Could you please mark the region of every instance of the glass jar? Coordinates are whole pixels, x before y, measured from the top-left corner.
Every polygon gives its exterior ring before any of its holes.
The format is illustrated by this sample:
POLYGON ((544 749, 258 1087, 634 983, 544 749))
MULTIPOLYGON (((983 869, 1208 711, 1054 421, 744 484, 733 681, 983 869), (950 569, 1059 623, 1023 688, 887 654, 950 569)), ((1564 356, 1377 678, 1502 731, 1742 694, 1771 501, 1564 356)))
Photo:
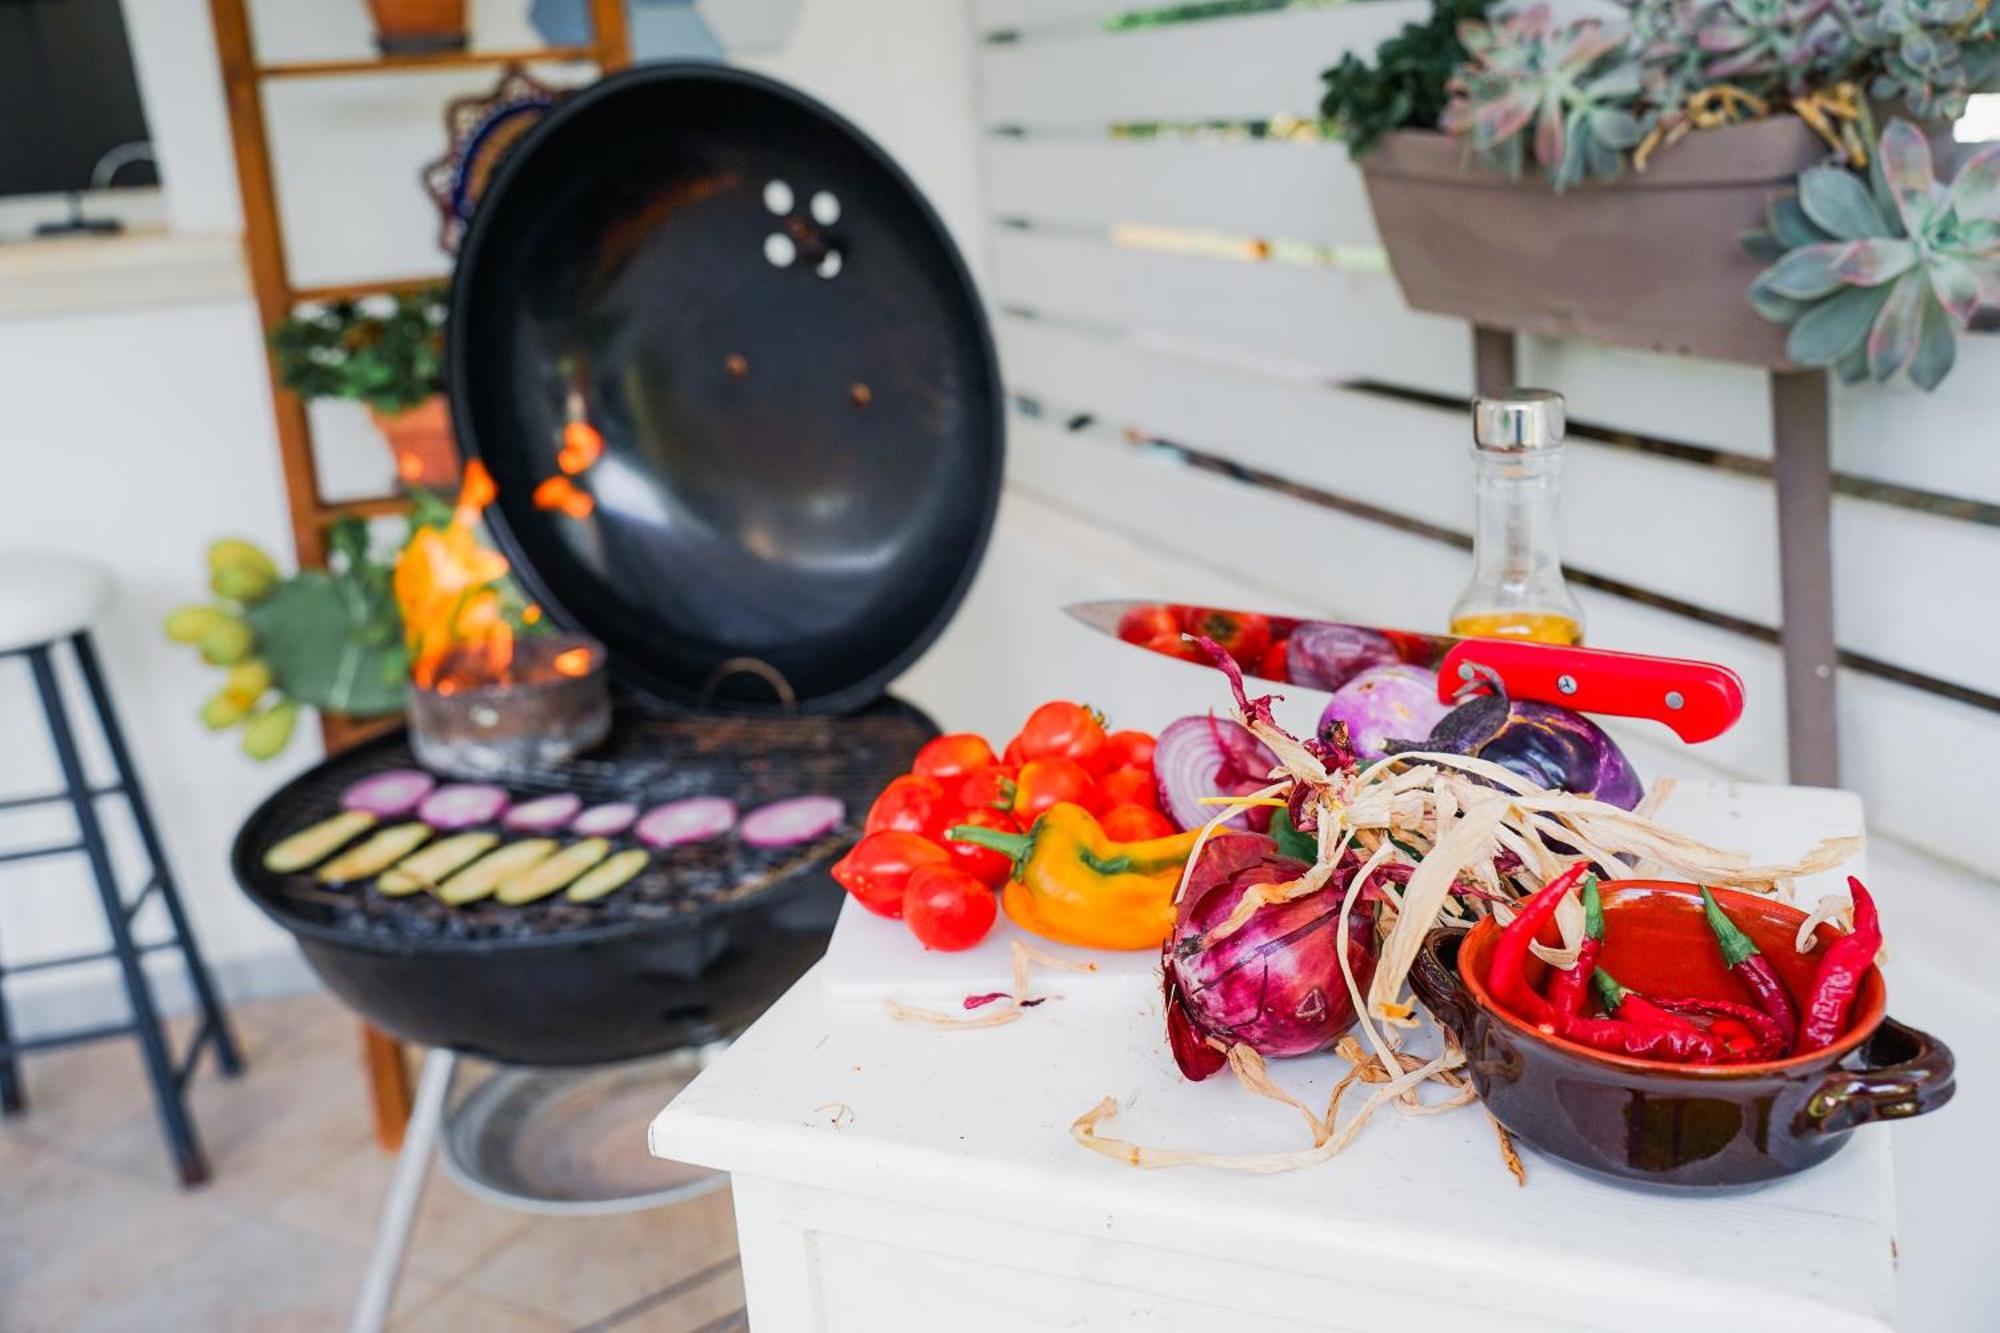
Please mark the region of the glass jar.
POLYGON ((1451 609, 1450 633, 1462 637, 1519 639, 1558 644, 1580 644, 1583 636, 1582 608, 1565 581, 1560 560, 1558 506, 1565 419, 1563 396, 1549 390, 1517 389, 1502 395, 1475 397, 1473 404, 1477 508, 1472 579, 1451 609))

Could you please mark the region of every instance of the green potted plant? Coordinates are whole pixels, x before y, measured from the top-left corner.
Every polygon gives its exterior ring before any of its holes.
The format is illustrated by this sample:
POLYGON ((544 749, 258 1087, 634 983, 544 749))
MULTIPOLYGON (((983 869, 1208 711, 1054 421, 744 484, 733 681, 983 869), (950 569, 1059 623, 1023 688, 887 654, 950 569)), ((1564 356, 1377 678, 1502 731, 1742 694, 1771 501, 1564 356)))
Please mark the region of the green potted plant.
POLYGON ((302 307, 271 332, 270 343, 284 385, 305 398, 343 398, 364 403, 394 454, 398 476, 403 485, 447 489, 457 484, 459 461, 442 390, 442 341, 446 306, 443 286, 402 294, 302 307))
POLYGON ((1411 306, 1498 327, 1786 368, 1797 367, 1785 333, 1742 299, 1762 266, 1736 239, 1770 221, 1772 203, 1805 170, 1828 160, 1865 165, 1876 106, 1901 105, 1934 126, 1961 114, 1968 94, 2000 86, 2000 25, 1980 0, 1630 0, 1626 23, 1555 22, 1544 4, 1494 22, 1461 0, 1385 43, 1374 66, 1350 58, 1328 72, 1325 111, 1354 146, 1396 278, 1411 306))

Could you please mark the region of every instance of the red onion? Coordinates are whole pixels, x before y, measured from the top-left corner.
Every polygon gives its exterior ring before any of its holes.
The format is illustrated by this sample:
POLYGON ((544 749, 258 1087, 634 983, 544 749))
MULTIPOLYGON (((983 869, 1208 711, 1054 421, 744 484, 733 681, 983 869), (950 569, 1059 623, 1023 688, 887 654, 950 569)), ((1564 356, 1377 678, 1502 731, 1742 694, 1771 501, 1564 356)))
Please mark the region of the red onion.
MULTIPOLYGON (((1252 887, 1295 879, 1309 870, 1305 863, 1282 856, 1272 840, 1253 834, 1228 834, 1210 839, 1194 869, 1162 955, 1168 1040, 1177 1064, 1186 1077, 1199 1081, 1222 1068, 1227 1058, 1207 1040, 1217 1038, 1225 1046, 1243 1042, 1266 1057, 1305 1055, 1328 1049, 1352 1024, 1356 1015, 1338 957, 1339 909, 1355 867, 1351 864, 1314 893, 1293 901, 1262 906, 1236 931, 1217 941, 1208 937, 1234 910, 1252 887)), ((1375 971, 1374 901, 1362 898, 1350 913, 1347 957, 1357 985, 1365 990, 1375 971)))
POLYGON ((639 808, 632 802, 616 802, 593 806, 576 815, 570 826, 570 831, 582 837, 614 837, 630 828, 639 816, 639 808))
POLYGON ((754 847, 772 849, 794 846, 825 836, 838 828, 845 818, 845 805, 837 798, 820 794, 785 799, 762 806, 744 817, 740 831, 743 842, 754 847))
POLYGON ((1556 705, 1483 694, 1459 705, 1438 722, 1424 741, 1391 742, 1389 751, 1421 749, 1480 757, 1495 763, 1545 789, 1566 791, 1627 809, 1635 808, 1643 796, 1643 783, 1621 748, 1588 717, 1556 705))
POLYGON ((737 821, 736 805, 723 797, 704 796, 672 801, 653 808, 640 817, 634 827, 635 836, 646 845, 660 850, 707 840, 727 832, 737 821))
POLYGON ((399 817, 416 808, 438 783, 431 775, 419 769, 399 768, 375 773, 352 784, 342 793, 341 804, 344 809, 361 811, 383 819, 399 817))
POLYGON ((569 822, 581 808, 582 802, 579 796, 569 793, 555 793, 515 805, 503 819, 503 827, 511 831, 541 834, 555 832, 569 822))
MULTIPOLYGON (((1159 733, 1153 762, 1161 809, 1182 829, 1199 828, 1220 813, 1217 807, 1201 804, 1201 798, 1222 795, 1244 795, 1269 785, 1277 757, 1243 725, 1233 720, 1203 715, 1178 719, 1159 733)), ((1270 809, 1259 808, 1233 816, 1224 827, 1264 829, 1269 825, 1270 809)))
POLYGON ((450 784, 438 788, 422 800, 415 813, 421 821, 440 831, 455 831, 492 823, 504 813, 511 801, 506 789, 490 784, 450 784))

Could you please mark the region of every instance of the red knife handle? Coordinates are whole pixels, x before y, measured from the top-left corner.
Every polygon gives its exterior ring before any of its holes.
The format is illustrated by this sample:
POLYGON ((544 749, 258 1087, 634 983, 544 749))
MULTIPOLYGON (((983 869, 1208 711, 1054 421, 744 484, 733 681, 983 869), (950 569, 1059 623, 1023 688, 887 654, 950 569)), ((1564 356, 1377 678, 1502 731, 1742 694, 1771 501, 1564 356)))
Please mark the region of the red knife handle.
POLYGON ((1685 741, 1695 744, 1723 734, 1740 718, 1743 705, 1742 682, 1734 671, 1713 663, 1520 641, 1468 639, 1454 645, 1440 666, 1439 697, 1446 702, 1483 667, 1497 674, 1511 698, 1555 703, 1579 712, 1651 719, 1664 723, 1685 741))

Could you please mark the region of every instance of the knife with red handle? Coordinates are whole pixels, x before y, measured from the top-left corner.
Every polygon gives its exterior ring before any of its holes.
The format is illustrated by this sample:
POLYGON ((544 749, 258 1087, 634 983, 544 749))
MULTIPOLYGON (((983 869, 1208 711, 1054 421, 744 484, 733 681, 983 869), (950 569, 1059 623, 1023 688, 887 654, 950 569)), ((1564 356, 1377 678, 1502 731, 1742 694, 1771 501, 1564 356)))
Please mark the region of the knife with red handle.
POLYGON ((1734 671, 1715 663, 1508 639, 1472 639, 1188 605, 1129 600, 1075 603, 1065 609, 1084 624, 1151 651, 1182 660, 1207 662, 1189 635, 1204 634, 1232 653, 1247 676, 1330 691, 1368 667, 1400 662, 1438 671, 1440 700, 1448 702, 1481 678, 1497 682, 1511 698, 1552 703, 1581 712, 1656 720, 1695 744, 1723 734, 1742 716, 1743 684, 1734 671))

